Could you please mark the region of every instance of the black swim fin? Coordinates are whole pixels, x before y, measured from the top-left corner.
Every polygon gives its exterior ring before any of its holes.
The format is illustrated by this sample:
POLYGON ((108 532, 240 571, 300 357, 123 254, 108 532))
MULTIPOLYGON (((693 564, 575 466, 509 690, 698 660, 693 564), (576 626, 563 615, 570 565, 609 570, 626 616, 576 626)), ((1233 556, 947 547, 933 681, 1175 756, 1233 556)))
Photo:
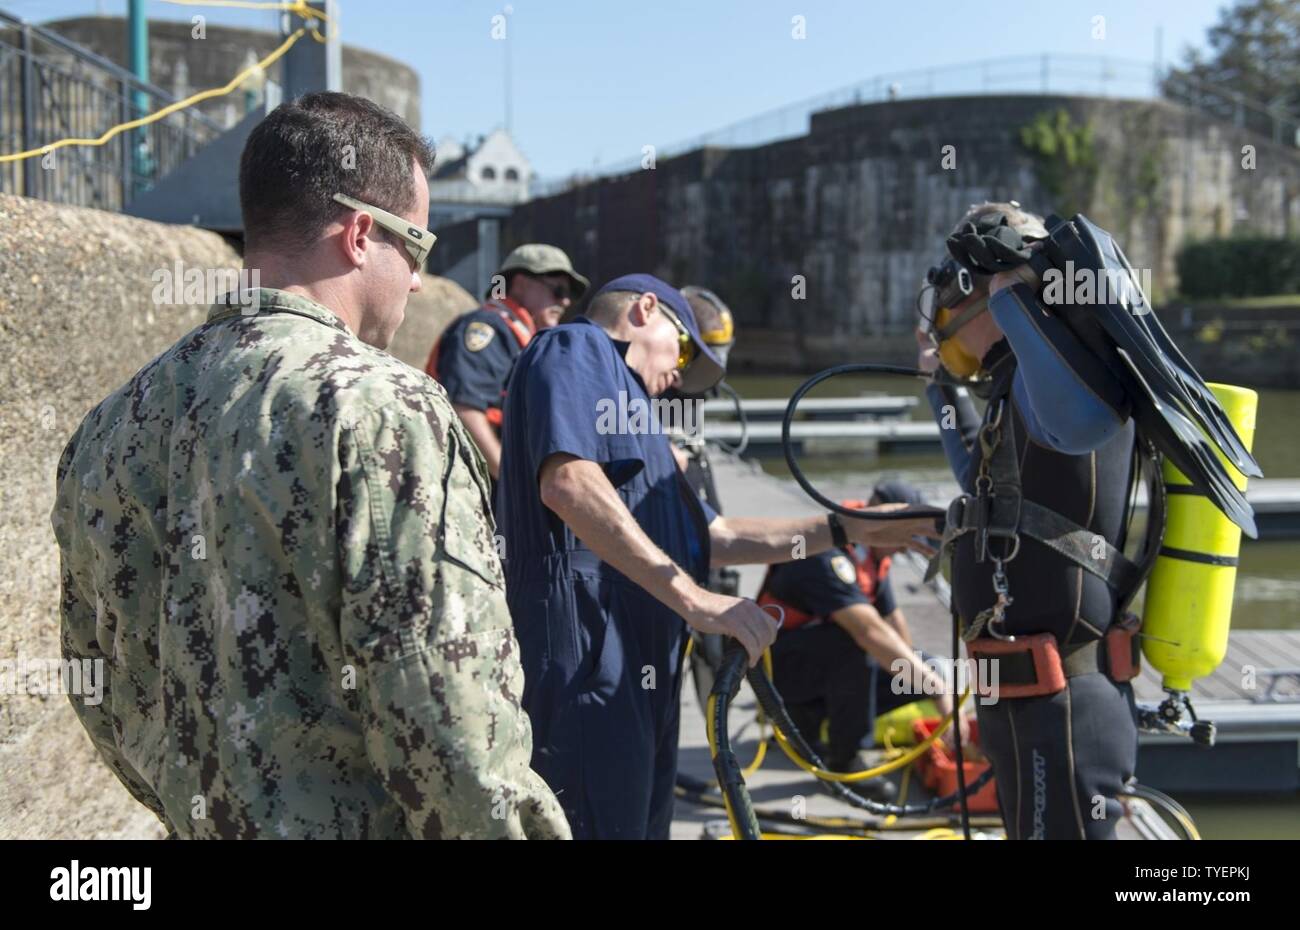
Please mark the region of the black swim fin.
POLYGON ((1068 223, 1052 217, 1048 222, 1049 238, 1045 251, 1053 266, 1066 275, 1084 268, 1093 273, 1095 301, 1087 304, 1054 307, 1045 299, 1043 303, 1059 315, 1084 344, 1103 359, 1128 389, 1136 423, 1199 491, 1253 539, 1257 534, 1253 511, 1216 454, 1217 449, 1239 473, 1252 478, 1263 475, 1258 464, 1246 448, 1214 394, 1170 338, 1141 289, 1131 266, 1115 239, 1079 214, 1068 223))
POLYGON ((1028 262, 1041 276, 1052 267, 1069 277, 1082 270, 1092 275, 1094 300, 1085 303, 1049 302, 1050 288, 1042 293, 1042 303, 1063 320, 1081 343, 1099 358, 1126 389, 1136 424, 1202 494, 1252 538, 1258 536, 1253 510, 1216 454, 1217 449, 1239 473, 1252 478, 1263 475, 1215 396, 1171 339, 1151 307, 1124 252, 1109 234, 1078 213, 1070 222, 1053 216, 1046 220, 1048 238, 1040 254, 1031 251, 1000 215, 964 227, 947 240, 950 253, 974 274, 994 274, 1028 262))

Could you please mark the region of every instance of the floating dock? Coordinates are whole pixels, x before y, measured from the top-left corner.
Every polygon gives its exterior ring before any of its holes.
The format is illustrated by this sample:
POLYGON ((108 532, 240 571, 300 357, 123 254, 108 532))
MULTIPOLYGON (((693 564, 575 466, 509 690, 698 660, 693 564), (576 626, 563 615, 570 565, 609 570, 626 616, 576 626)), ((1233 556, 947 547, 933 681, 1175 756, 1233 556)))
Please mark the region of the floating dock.
MULTIPOLYGON (((863 395, 858 397, 806 398, 799 404, 798 415, 805 419, 832 418, 845 419, 860 417, 898 417, 908 415, 919 402, 919 398, 911 396, 863 395)), ((748 421, 780 420, 784 417, 788 404, 788 399, 742 399, 741 404, 748 421)), ((722 398, 705 401, 704 412, 706 419, 735 416, 735 405, 732 400, 722 398)))

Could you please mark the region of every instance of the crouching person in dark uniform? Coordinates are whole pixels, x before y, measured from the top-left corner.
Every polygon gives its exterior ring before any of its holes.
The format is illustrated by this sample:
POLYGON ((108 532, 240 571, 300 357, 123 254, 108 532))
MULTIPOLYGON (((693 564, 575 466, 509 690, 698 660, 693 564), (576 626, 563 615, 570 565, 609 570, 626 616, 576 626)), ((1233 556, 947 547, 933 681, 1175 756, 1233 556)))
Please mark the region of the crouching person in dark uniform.
MULTIPOLYGON (((895 601, 889 576, 892 557, 899 547, 851 545, 771 567, 763 583, 757 603, 782 606, 786 617, 772 650, 774 682, 802 735, 816 743, 823 719, 828 720, 826 762, 833 771, 850 772, 866 767, 858 752, 863 739, 872 732, 876 715, 928 696, 944 716, 952 711, 952 687, 914 650, 906 620, 895 601)), ((920 494, 902 481, 879 484, 868 504, 923 504, 920 494)), ((888 792, 886 783, 871 780, 858 786, 883 798, 888 792)), ((864 503, 855 500, 844 505, 860 509, 864 503)))
MULTIPOLYGON (((1122 388, 1096 358, 1085 353, 1036 297, 1037 275, 1026 265, 997 274, 981 274, 979 263, 965 254, 962 263, 949 259, 931 271, 932 297, 924 325, 940 346, 921 351, 920 367, 933 371, 940 362, 961 378, 981 370, 988 407, 979 418, 969 398, 937 382, 927 388, 950 462, 965 495, 950 507, 944 546, 951 553, 953 602, 971 656, 998 663, 996 692, 977 701, 981 746, 994 765, 1000 810, 1010 839, 1112 839, 1122 810, 1117 797, 1136 769, 1137 733, 1130 669, 1110 658, 1127 649, 1132 636, 1119 618, 1125 593, 1098 576, 1099 566, 1120 566, 1134 461, 1134 428, 1122 388), (1089 541, 1096 561, 1068 553, 1073 538, 1089 541)), ((951 240, 984 254, 978 232, 1008 227, 1027 242, 1047 237, 1042 221, 1010 202, 973 207, 951 240)))

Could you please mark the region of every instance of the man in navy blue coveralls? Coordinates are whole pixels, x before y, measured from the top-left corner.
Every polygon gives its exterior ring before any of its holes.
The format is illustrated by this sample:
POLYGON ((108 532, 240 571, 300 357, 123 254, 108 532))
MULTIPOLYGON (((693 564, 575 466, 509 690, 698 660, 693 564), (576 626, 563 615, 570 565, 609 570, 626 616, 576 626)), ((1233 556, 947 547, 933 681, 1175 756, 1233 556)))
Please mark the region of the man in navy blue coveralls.
MULTIPOLYGON (((710 565, 789 561, 796 538, 813 554, 831 548, 832 531, 825 516, 785 520, 720 517, 704 508, 685 483, 649 402, 672 387, 698 394, 720 379, 723 367, 704 344, 688 304, 677 289, 650 275, 629 275, 609 282, 593 298, 585 316, 537 335, 517 361, 508 386, 497 514, 503 545, 508 598, 526 672, 523 703, 533 723, 534 767, 556 791, 577 838, 668 838, 676 768, 681 660, 686 625, 739 639, 753 665, 776 635, 775 619, 751 601, 710 592, 704 587, 710 565)), ((846 520, 848 536, 865 544, 906 544, 913 536, 935 532, 932 518, 891 521, 846 520)))

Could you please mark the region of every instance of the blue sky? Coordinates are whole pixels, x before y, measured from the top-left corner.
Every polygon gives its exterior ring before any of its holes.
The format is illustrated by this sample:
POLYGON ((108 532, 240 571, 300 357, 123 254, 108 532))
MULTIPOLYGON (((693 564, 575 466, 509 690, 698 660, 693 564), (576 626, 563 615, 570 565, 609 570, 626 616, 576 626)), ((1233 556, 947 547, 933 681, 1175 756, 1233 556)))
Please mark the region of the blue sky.
MULTIPOLYGON (((436 138, 448 133, 462 139, 504 124, 504 42, 492 39, 492 16, 504 15, 513 68, 513 134, 539 174, 549 178, 638 158, 645 144, 664 148, 769 110, 883 74, 1021 55, 1090 55, 1151 62, 1155 55, 1157 28, 1161 28, 1164 61, 1179 60, 1185 46, 1201 45, 1224 0, 1075 0, 972 3, 961 0, 856 0, 659 0, 654 3, 608 0, 342 0, 343 41, 387 54, 416 67, 421 77, 423 132, 436 138), (804 16, 805 39, 792 38, 794 16, 804 16), (1105 37, 1094 37, 1096 16, 1105 16, 1105 37)), ((123 15, 127 0, 0 0, 0 9, 37 21, 72 15, 123 15)), ((275 16, 270 12, 180 7, 149 0, 149 15, 182 20, 203 11, 211 22, 270 28, 275 16)))

